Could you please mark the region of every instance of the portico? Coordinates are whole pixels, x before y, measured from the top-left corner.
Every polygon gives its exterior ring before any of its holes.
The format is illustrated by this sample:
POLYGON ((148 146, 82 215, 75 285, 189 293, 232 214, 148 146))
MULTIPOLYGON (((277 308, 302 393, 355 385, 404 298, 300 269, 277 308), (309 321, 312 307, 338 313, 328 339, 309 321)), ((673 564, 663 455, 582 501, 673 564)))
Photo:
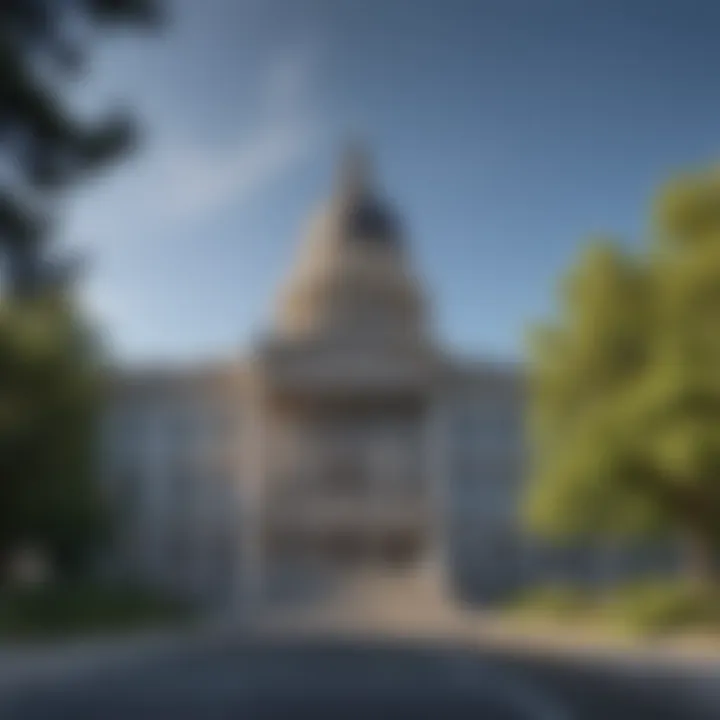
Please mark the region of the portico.
POLYGON ((263 456, 260 507, 253 540, 261 567, 256 568, 267 584, 276 573, 309 566, 336 580, 370 570, 407 572, 413 566, 421 566, 431 557, 437 534, 433 465, 427 440, 432 414, 434 358, 414 347, 377 352, 370 348, 341 348, 320 343, 300 348, 297 344, 267 346, 258 357, 258 389, 262 387, 262 418, 270 451, 263 456))
POLYGON ((433 483, 439 482, 430 452, 436 445, 427 442, 440 363, 426 322, 424 295, 409 267, 400 228, 392 212, 378 198, 371 185, 365 158, 353 151, 345 158, 333 196, 313 218, 299 257, 281 293, 276 322, 269 337, 253 356, 254 386, 266 442, 257 473, 262 495, 253 540, 260 563, 257 570, 267 584, 276 570, 298 565, 319 567, 337 577, 375 568, 384 571, 421 565, 432 553, 437 515, 433 483))

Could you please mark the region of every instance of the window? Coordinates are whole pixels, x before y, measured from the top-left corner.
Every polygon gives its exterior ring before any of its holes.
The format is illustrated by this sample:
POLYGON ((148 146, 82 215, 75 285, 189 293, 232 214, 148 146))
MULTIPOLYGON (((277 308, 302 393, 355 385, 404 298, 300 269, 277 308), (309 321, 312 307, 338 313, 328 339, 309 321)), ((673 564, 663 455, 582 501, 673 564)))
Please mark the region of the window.
POLYGON ((191 559, 191 552, 192 546, 188 535, 184 528, 176 527, 171 533, 168 542, 167 550, 169 563, 173 571, 178 574, 178 579, 185 576, 191 559))
POLYGON ((194 442, 196 433, 195 420, 191 411, 187 408, 177 409, 171 418, 171 428, 172 440, 175 447, 187 450, 194 442))
POLYGON ((457 444, 464 447, 471 443, 477 429, 477 421, 473 409, 468 407, 460 409, 457 413, 453 422, 454 428, 453 433, 457 444))
POLYGON ((235 473, 227 470, 222 470, 212 474, 211 481, 203 488, 205 492, 211 492, 213 496, 211 503, 216 520, 221 521, 227 519, 232 521, 238 517, 238 512, 239 504, 235 473))
POLYGON ((116 489, 119 511, 123 517, 129 520, 137 517, 142 511, 142 505, 144 492, 142 475, 134 469, 126 469, 118 474, 116 489))
POLYGON ((174 476, 172 484, 172 495, 171 502, 175 508, 175 514, 178 518, 185 519, 193 510, 196 498, 195 495, 195 479, 192 473, 182 469, 178 469, 174 476))
POLYGON ((226 447, 233 444, 236 441, 239 429, 239 419, 235 408, 219 406, 212 409, 209 413, 208 429, 213 443, 222 447, 226 447))
POLYGON ((161 439, 161 443, 168 462, 172 465, 188 465, 191 458, 197 457, 199 447, 201 426, 196 408, 191 403, 177 401, 165 407, 157 425, 158 433, 161 439))
POLYGON ((143 452, 143 435, 146 423, 142 413, 139 408, 122 407, 115 410, 107 417, 104 430, 106 434, 108 445, 112 448, 114 456, 122 459, 131 458, 136 458, 143 452))
POLYGON ((458 453, 474 452, 486 453, 491 455, 518 452, 522 451, 522 417, 518 408, 511 399, 480 397, 471 403, 467 402, 457 408, 452 424, 452 441, 458 453))

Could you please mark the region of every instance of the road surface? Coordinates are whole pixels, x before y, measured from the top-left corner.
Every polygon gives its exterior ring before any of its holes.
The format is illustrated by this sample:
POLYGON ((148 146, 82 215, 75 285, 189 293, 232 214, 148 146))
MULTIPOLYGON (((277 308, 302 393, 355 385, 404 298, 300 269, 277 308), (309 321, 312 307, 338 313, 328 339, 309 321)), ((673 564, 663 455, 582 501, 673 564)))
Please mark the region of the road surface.
POLYGON ((700 720, 716 716, 704 711, 677 678, 619 668, 595 668, 588 663, 529 658, 419 641, 279 640, 254 641, 228 638, 209 647, 179 650, 112 667, 98 668, 3 690, 0 700, 1 720, 264 720, 272 718, 335 718, 349 720, 354 718, 512 720, 700 720))

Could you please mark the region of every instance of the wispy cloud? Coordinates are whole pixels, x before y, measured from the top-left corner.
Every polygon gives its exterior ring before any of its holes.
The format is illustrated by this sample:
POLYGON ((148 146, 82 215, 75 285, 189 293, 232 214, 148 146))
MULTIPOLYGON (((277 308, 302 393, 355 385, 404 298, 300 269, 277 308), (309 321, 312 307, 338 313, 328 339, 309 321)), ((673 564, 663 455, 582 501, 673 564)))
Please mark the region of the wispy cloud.
POLYGON ((156 166, 156 186, 159 190, 157 210, 169 221, 187 219, 230 204, 242 204, 267 188, 304 157, 315 137, 314 126, 303 119, 288 121, 274 121, 223 146, 210 147, 188 140, 171 147, 156 166))
POLYGON ((154 128, 155 143, 123 168, 79 198, 68 218, 67 235, 75 243, 96 245, 111 242, 122 234, 123 243, 133 237, 156 236, 179 222, 185 223, 230 205, 240 206, 268 190, 307 155, 319 138, 322 122, 317 113, 315 75, 318 53, 303 46, 292 52, 284 52, 269 61, 262 77, 256 107, 247 108, 246 115, 255 119, 251 124, 238 122, 245 127, 238 135, 218 141, 206 132, 192 132, 176 128, 154 128))
MULTIPOLYGON (((204 219, 227 207, 241 207, 268 192, 316 146, 324 123, 318 113, 316 74, 318 59, 316 50, 304 46, 269 59, 261 78, 255 105, 247 108, 237 123, 245 128, 235 136, 218 140, 205 130, 192 132, 178 127, 153 128, 157 141, 119 169, 114 169, 104 182, 96 184, 76 202, 67 218, 65 235, 69 245, 87 247, 96 259, 112 247, 122 248, 123 254, 132 253, 135 246, 149 242, 164 242, 178 226, 197 222, 199 230, 204 219)), ((95 317, 113 326, 120 334, 133 335, 129 330, 139 322, 129 310, 127 289, 117 288, 96 272, 84 289, 85 303, 95 317)))
POLYGON ((272 115, 282 115, 286 113, 304 112, 306 114, 312 112, 312 106, 317 98, 317 84, 321 61, 321 42, 315 41, 299 44, 273 57, 269 63, 263 89, 263 101, 267 112, 272 115))
POLYGON ((256 123, 247 131, 221 145, 212 145, 187 138, 176 140, 164 148, 153 169, 157 176, 156 186, 163 189, 163 210, 169 217, 186 218, 232 203, 241 204, 265 190, 303 159, 318 138, 321 122, 315 111, 315 72, 317 68, 317 52, 309 46, 302 46, 291 52, 286 52, 272 59, 267 68, 261 90, 256 123))

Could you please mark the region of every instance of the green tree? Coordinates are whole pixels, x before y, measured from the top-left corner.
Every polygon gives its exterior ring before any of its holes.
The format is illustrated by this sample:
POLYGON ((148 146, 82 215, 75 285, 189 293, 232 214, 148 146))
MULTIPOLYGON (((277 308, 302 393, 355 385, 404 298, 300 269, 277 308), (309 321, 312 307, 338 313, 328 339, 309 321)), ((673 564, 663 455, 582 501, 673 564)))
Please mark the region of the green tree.
POLYGON ((132 124, 127 116, 116 113, 95 122, 87 122, 73 115, 62 96, 59 79, 72 74, 81 79, 87 68, 86 48, 92 40, 93 33, 120 24, 147 24, 158 20, 158 7, 155 0, 4 0, 0 5, 0 158, 4 167, 14 169, 8 180, 0 185, 0 251, 7 267, 7 284, 13 294, 30 294, 52 281, 61 268, 52 265, 48 247, 50 203, 58 191, 83 178, 103 164, 115 158, 129 147, 134 137, 132 124))
POLYGON ((660 534, 682 537, 687 544, 693 574, 704 582, 712 579, 720 536, 720 265, 720 175, 712 172, 681 178, 667 186, 658 196, 650 243, 645 252, 634 257, 611 243, 595 245, 585 254, 564 282, 561 314, 555 322, 537 328, 532 338, 529 377, 530 408, 529 423, 533 461, 526 513, 532 527, 549 535, 660 534))
POLYGON ((101 389, 100 355, 91 330, 82 325, 72 301, 65 291, 22 302, 4 301, 0 308, 0 558, 7 558, 20 547, 33 546, 49 554, 55 566, 63 570, 72 570, 82 566, 106 529, 95 465, 98 400, 101 389))
POLYGON ((28 543, 49 554, 59 568, 68 570, 82 566, 105 530, 104 517, 95 471, 96 439, 100 408, 102 357, 92 329, 86 324, 74 296, 74 273, 52 252, 53 224, 50 210, 66 188, 85 179, 130 148, 136 135, 130 117, 116 113, 92 122, 73 113, 62 90, 68 77, 82 78, 88 67, 88 49, 102 33, 121 26, 153 27, 159 19, 157 0, 3 0, 0 4, 0 161, 5 169, 0 187, 0 261, 6 273, 0 292, 0 569, 11 554, 28 543))

